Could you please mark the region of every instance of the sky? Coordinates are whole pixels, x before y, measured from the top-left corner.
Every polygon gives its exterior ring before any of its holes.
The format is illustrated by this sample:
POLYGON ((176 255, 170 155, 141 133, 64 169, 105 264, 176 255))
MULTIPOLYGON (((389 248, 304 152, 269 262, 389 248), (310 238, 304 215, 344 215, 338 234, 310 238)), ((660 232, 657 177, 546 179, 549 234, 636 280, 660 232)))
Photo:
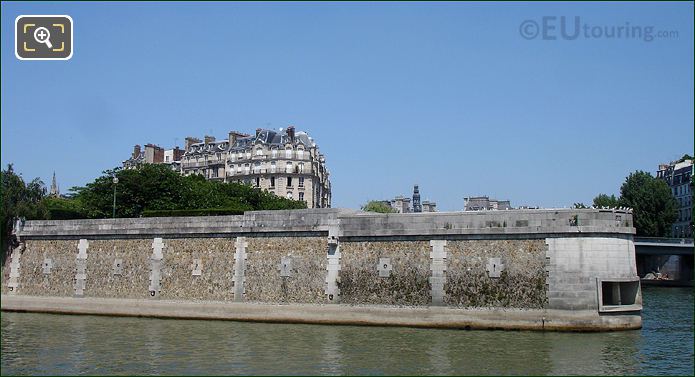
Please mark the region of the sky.
POLYGON ((256 128, 282 128, 292 125, 316 139, 331 174, 333 207, 358 208, 369 200, 411 196, 413 185, 419 183, 422 199, 436 201, 440 211, 462 210, 464 197, 481 195, 510 200, 513 206, 569 207, 576 202, 590 203, 598 193, 617 194, 628 173, 641 169, 654 174, 658 165, 694 152, 693 3, 256 3, 43 3, 3 2, 1 20, 1 161, 3 168, 11 162, 27 181, 38 176, 49 186, 54 171, 62 191, 86 184, 129 157, 135 144, 154 143, 166 148, 182 145, 186 136, 225 138, 231 129, 253 133, 256 128), (66 14, 72 16, 75 32, 73 57, 67 61, 19 61, 14 54, 14 22, 17 15, 66 14), (603 34, 625 25, 663 33, 649 42, 637 34, 608 38, 603 34), (568 26, 579 20, 580 35, 558 33, 563 15, 568 26))

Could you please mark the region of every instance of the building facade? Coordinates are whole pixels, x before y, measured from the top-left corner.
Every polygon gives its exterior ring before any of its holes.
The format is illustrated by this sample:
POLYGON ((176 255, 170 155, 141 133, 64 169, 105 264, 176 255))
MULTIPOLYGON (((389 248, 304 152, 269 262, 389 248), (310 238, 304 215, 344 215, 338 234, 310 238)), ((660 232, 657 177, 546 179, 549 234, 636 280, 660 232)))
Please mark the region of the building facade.
POLYGON ((312 138, 305 132, 297 131, 291 126, 284 130, 257 129, 254 136, 234 131, 229 132, 227 139, 217 140, 211 136, 205 136, 203 140, 190 137, 186 138, 185 151, 181 159, 181 173, 185 175, 200 174, 208 179, 226 182, 244 183, 270 192, 279 196, 306 202, 308 208, 327 208, 331 206, 331 186, 329 178, 330 174, 325 164, 325 158, 312 138))
POLYGON ((668 164, 660 164, 656 175, 658 179, 664 180, 669 186, 674 197, 678 204, 678 216, 676 221, 672 226, 672 237, 690 238, 693 237, 693 221, 692 216, 693 188, 691 179, 693 174, 693 160, 686 159, 678 162, 672 162, 668 164))
POLYGON ((511 205, 509 200, 501 200, 491 199, 487 196, 480 196, 476 197, 464 197, 464 211, 494 210, 507 210, 512 209, 511 205))

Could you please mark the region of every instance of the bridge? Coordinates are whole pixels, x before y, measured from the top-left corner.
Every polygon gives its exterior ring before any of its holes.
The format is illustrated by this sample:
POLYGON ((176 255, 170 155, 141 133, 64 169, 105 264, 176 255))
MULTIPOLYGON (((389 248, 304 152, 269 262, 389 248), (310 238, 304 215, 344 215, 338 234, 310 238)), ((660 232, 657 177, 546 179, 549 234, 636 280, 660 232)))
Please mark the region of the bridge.
POLYGON ((646 274, 659 272, 668 276, 669 280, 643 280, 643 283, 656 283, 664 285, 684 286, 692 286, 693 282, 693 255, 694 246, 693 239, 670 238, 635 237, 634 240, 638 275, 643 278, 646 274))

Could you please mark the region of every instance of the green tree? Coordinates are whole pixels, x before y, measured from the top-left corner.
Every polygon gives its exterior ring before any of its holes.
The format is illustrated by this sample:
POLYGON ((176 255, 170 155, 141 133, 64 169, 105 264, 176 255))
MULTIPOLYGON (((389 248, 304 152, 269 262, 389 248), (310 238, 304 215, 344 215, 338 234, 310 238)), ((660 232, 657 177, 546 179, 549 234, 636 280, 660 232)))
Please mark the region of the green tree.
POLYGON ((648 172, 636 171, 627 177, 620 190, 621 196, 618 201, 619 205, 632 208, 635 227, 639 236, 664 237, 670 236, 671 226, 677 217, 677 202, 673 197, 670 189, 664 181, 653 177, 648 172))
POLYGON ((600 194, 594 198, 593 201, 593 205, 600 208, 603 207, 615 208, 619 206, 619 199, 615 197, 615 195, 600 194))
POLYGON ((361 209, 366 212, 389 213, 394 213, 397 211, 389 205, 381 201, 370 201, 364 205, 361 209))
POLYGON ((585 204, 580 202, 581 203, 575 203, 573 204, 573 208, 578 209, 583 209, 588 208, 585 204))
POLYGON ((112 216, 114 191, 114 185, 116 193, 116 217, 140 217, 145 210, 156 211, 226 209, 239 211, 260 210, 293 209, 307 208, 305 202, 286 199, 247 185, 210 181, 199 175, 182 176, 165 165, 157 164, 143 164, 134 169, 116 169, 105 171, 101 177, 83 187, 72 188, 76 193, 73 200, 78 201, 84 216, 91 218, 108 218, 112 216), (118 184, 113 182, 114 177, 118 178, 118 184))
POLYGON ((39 178, 35 178, 27 184, 20 175, 15 173, 12 164, 8 164, 7 168, 0 173, 1 177, 1 182, 2 212, 0 215, 0 223, 2 227, 2 261, 3 265, 12 240, 11 238, 13 225, 16 218, 22 217, 29 219, 46 219, 48 215, 46 208, 41 201, 46 194, 46 189, 43 183, 39 178))

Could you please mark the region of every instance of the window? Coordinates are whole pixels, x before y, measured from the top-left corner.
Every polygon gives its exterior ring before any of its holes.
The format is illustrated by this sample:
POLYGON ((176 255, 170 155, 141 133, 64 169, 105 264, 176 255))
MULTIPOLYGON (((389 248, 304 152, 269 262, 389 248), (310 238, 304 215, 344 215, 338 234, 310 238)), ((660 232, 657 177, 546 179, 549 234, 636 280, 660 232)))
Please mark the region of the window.
POLYGON ((298 169, 299 173, 303 173, 304 171, 304 163, 299 163, 298 165, 298 169))
POLYGON ((293 172, 292 169, 292 162, 287 162, 286 168, 286 172, 288 173, 292 173, 293 172))
POLYGON ((273 158, 277 158, 277 154, 278 150, 276 149, 272 149, 271 153, 272 157, 273 158))
POLYGON ((304 158, 303 153, 304 155, 304 150, 302 149, 298 149, 297 152, 297 159, 301 159, 300 160, 304 158))
POLYGON ((304 201, 304 192, 300 192, 299 195, 299 199, 300 201, 304 201))
POLYGON ((243 159, 243 153, 244 152, 240 151, 238 153, 238 158, 239 160, 243 159))
POLYGON ((261 165, 260 167, 260 162, 256 162, 254 165, 254 173, 256 174, 260 173, 261 165))
POLYGON ((251 152, 252 151, 248 150, 246 152, 246 158, 249 159, 251 158, 251 152))
POLYGON ((292 187, 292 177, 287 177, 287 187, 292 187))
POLYGON ((258 177, 256 177, 255 182, 256 187, 260 187, 260 178, 258 177))
POLYGON ((236 160, 236 156, 233 152, 231 155, 230 153, 230 159, 231 161, 235 161, 236 160))
POLYGON ((256 156, 261 156, 263 155, 263 151, 262 148, 257 148, 256 151, 256 156))
POLYGON ((270 187, 275 187, 275 177, 270 177, 270 187))
POLYGON ((304 187, 304 177, 299 177, 299 179, 298 186, 300 187, 304 187))
POLYGON ((242 165, 240 164, 238 165, 237 166, 237 173, 240 174, 241 174, 242 170, 242 165))
POLYGON ((290 192, 287 192, 287 198, 289 199, 293 199, 293 194, 290 190, 290 192))
POLYGON ((277 162, 273 161, 271 163, 270 170, 271 168, 271 173, 275 173, 276 171, 276 163, 277 162))
POLYGON ((250 166, 249 164, 245 164, 244 168, 245 170, 245 174, 249 174, 250 172, 250 166))
POLYGON ((289 159, 290 158, 292 158, 292 149, 289 147, 287 147, 285 153, 286 151, 285 156, 285 157, 289 159))

